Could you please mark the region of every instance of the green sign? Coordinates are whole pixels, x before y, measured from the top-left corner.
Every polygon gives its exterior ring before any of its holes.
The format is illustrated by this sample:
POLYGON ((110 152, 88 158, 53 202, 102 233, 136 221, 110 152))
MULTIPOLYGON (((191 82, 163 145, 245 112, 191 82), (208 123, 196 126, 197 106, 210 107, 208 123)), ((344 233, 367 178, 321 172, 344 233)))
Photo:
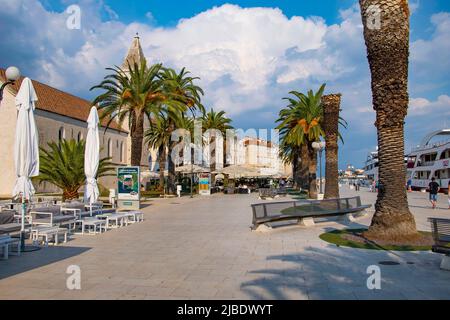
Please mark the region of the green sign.
POLYGON ((140 174, 139 167, 119 167, 117 170, 118 194, 118 200, 140 200, 140 174))

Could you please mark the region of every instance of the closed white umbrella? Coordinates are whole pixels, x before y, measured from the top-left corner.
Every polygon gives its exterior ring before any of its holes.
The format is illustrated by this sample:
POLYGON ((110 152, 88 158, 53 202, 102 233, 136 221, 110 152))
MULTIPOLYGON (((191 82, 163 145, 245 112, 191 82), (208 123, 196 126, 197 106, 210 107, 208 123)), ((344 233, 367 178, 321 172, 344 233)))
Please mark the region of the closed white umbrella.
POLYGON ((12 194, 14 198, 22 197, 21 237, 22 245, 22 249, 24 246, 25 212, 26 210, 25 199, 31 200, 32 195, 36 192, 30 179, 31 177, 39 176, 39 159, 38 134, 35 122, 34 115, 35 103, 38 99, 32 83, 29 78, 25 78, 22 82, 21 86, 15 100, 15 102, 18 112, 16 127, 16 133, 14 149, 14 157, 16 173, 16 182, 12 194))
POLYGON ((84 196, 84 202, 90 204, 90 211, 92 216, 92 204, 97 201, 99 195, 99 191, 96 178, 99 164, 99 134, 98 129, 99 119, 96 107, 92 107, 87 121, 88 123, 88 131, 86 139, 85 152, 85 158, 84 167, 86 178, 86 182, 84 196))

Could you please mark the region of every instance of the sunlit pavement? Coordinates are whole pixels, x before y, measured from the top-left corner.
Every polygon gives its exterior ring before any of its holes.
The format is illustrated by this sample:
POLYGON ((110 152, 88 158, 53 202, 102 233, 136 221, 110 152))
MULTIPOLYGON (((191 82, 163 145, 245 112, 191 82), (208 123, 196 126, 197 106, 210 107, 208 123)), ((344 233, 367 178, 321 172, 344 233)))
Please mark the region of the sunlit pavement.
MULTIPOLYGON (((337 221, 318 224, 314 227, 286 226, 264 233, 250 232, 251 218, 250 203, 260 202, 255 195, 214 195, 210 197, 153 200, 144 210, 146 221, 96 236, 75 236, 68 243, 0 261, 0 299, 450 299, 450 272, 438 269, 442 256, 429 252, 385 252, 337 247, 324 242, 317 237, 325 230, 347 227, 337 221), (81 290, 69 290, 66 283, 69 276, 66 271, 70 265, 79 266, 81 271, 81 290), (378 264, 381 271, 381 290, 367 288, 367 267, 378 264), (380 261, 396 261, 399 265, 380 265, 380 261)), ((440 196, 438 209, 432 210, 424 193, 409 193, 410 204, 420 230, 429 230, 427 217, 450 217, 446 196, 440 196)), ((373 203, 377 195, 364 189, 357 193, 343 186, 341 196, 361 195, 364 203, 373 203)), ((367 215, 350 224, 354 227, 370 224, 370 209, 367 215)))

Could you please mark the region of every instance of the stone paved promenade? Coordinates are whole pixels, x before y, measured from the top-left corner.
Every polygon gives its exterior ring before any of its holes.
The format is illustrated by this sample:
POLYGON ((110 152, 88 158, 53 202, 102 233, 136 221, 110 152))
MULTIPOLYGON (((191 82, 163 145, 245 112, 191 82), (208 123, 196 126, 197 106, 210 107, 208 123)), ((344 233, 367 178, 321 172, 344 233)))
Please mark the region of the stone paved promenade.
MULTIPOLYGON (((328 222, 311 227, 289 226, 262 233, 250 232, 251 210, 249 205, 259 201, 255 195, 215 195, 208 198, 159 199, 150 202, 145 209, 145 222, 94 236, 76 236, 65 245, 50 247, 18 257, 12 257, 7 261, 0 260, 0 299, 387 299, 450 299, 450 272, 439 270, 440 256, 429 252, 385 252, 337 247, 321 241, 318 237, 325 230, 346 227, 338 222, 328 222), (388 266, 380 265, 382 276, 381 290, 367 290, 367 266, 387 260, 396 261, 401 265, 388 266), (81 269, 81 290, 69 291, 66 287, 66 270, 69 265, 78 265, 81 269)), ((426 194, 416 192, 409 194, 411 209, 414 213, 420 230, 428 230, 427 216, 450 217, 446 199, 441 195, 438 210, 430 210, 426 194)), ((376 195, 362 189, 363 203, 373 203, 376 195)), ((371 211, 367 215, 351 225, 357 227, 370 223, 371 211)), ((355 195, 353 191, 343 188, 342 196, 355 195)))

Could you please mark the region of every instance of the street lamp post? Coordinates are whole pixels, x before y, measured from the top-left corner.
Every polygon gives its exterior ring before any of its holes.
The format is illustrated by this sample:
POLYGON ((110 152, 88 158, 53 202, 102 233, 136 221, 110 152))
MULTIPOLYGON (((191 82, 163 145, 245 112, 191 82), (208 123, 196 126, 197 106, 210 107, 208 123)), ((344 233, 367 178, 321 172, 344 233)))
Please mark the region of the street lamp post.
POLYGON ((0 102, 2 101, 3 97, 3 92, 7 85, 13 85, 20 77, 20 72, 18 68, 12 66, 7 68, 5 73, 6 77, 6 81, 0 88, 0 102))
POLYGON ((195 144, 192 144, 191 142, 190 147, 191 158, 190 160, 191 164, 190 165, 190 198, 193 198, 193 180, 194 174, 193 169, 195 153, 194 151, 194 155, 192 151, 194 149, 195 151, 195 144))
POLYGON ((190 198, 193 198, 193 175, 194 177, 193 168, 193 162, 191 159, 191 172, 190 187, 190 198))
POLYGON ((320 192, 321 196, 323 194, 322 179, 322 153, 325 148, 326 145, 324 141, 320 141, 322 142, 314 142, 312 143, 312 147, 318 152, 319 156, 319 184, 320 192))

